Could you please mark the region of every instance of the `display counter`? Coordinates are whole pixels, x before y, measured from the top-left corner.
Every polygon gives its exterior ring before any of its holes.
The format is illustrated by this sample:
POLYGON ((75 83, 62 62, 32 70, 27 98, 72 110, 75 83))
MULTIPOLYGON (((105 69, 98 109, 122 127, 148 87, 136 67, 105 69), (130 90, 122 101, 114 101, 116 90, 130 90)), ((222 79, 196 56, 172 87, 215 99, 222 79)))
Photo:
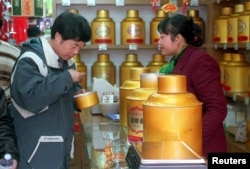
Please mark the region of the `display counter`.
MULTIPOLYGON (((126 128, 120 126, 120 122, 115 122, 108 118, 101 115, 94 115, 87 111, 83 111, 80 113, 79 126, 79 131, 75 135, 75 143, 74 145, 75 149, 74 153, 74 157, 71 161, 70 169, 98 169, 100 168, 105 169, 105 164, 108 169, 107 165, 114 163, 108 163, 112 160, 117 165, 123 166, 120 168, 126 168, 126 164, 124 162, 124 156, 126 151, 128 147, 127 143, 127 139, 126 128), (118 153, 113 155, 113 149, 111 148, 117 148, 118 153), (116 155, 116 161, 113 160, 116 155)), ((229 152, 250 152, 250 144, 236 143, 231 135, 227 135, 227 139, 228 149, 229 152)))

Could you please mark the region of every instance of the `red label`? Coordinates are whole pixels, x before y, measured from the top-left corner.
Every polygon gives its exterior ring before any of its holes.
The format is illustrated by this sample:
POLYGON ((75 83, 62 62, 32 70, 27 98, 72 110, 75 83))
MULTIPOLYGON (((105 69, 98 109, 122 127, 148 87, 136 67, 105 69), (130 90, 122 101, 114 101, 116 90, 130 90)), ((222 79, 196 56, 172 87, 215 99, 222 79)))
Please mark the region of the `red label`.
POLYGON ((94 43, 99 44, 112 44, 112 40, 110 39, 96 39, 95 38, 94 43))
POLYGON ((127 39, 126 42, 129 43, 142 44, 144 43, 144 40, 142 39, 127 39))

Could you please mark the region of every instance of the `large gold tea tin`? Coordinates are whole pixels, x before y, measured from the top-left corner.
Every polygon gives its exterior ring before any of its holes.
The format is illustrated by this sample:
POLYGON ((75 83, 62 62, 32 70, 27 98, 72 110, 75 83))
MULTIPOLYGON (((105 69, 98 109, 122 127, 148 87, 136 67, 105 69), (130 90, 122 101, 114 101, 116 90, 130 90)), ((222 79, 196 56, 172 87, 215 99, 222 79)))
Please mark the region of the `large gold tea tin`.
POLYGON ((92 70, 92 77, 101 78, 106 79, 110 84, 114 85, 116 82, 116 69, 115 65, 111 62, 109 58, 109 54, 98 54, 98 60, 95 62, 93 64, 91 68, 92 70))
POLYGON ((109 11, 107 10, 98 10, 97 13, 97 17, 93 19, 93 20, 91 23, 92 32, 92 36, 91 40, 92 44, 115 44, 115 24, 113 20, 109 17, 109 11))
POLYGON ((128 141, 131 142, 139 142, 143 141, 143 112, 142 101, 145 101, 149 95, 155 92, 157 92, 158 82, 158 75, 160 74, 154 73, 142 73, 140 76, 140 88, 137 88, 132 91, 130 95, 126 97, 127 101, 127 125, 128 141))
POLYGON ((224 70, 225 64, 226 66, 229 62, 230 60, 231 62, 231 53, 225 52, 227 53, 223 53, 222 59, 219 63, 220 70, 221 76, 221 83, 224 89, 224 78, 225 80, 224 70))
POLYGON ((198 101, 195 95, 191 93, 187 92, 186 86, 186 76, 180 75, 162 75, 158 77, 158 92, 151 94, 145 102, 143 102, 143 141, 145 142, 182 141, 190 147, 193 151, 199 155, 202 155, 202 103, 198 101))
POLYGON ((159 71, 163 65, 167 63, 167 62, 162 54, 154 54, 153 57, 152 61, 150 61, 148 65, 146 66, 150 68, 150 72, 152 73, 156 73, 159 72, 159 71))
POLYGON ((167 17, 168 17, 168 13, 167 13, 163 10, 162 9, 158 9, 155 17, 151 20, 150 25, 150 44, 158 44, 158 43, 160 36, 160 35, 157 29, 158 25, 160 22, 161 21, 167 17))
POLYGON ((130 68, 135 67, 143 67, 142 63, 138 61, 138 59, 137 54, 133 53, 130 53, 126 54, 126 57, 124 63, 123 61, 119 68, 120 78, 120 86, 122 85, 125 80, 129 80, 130 78, 130 68))
POLYGON ((205 40, 205 23, 201 17, 199 17, 199 11, 197 10, 191 9, 187 11, 187 16, 192 18, 194 22, 195 23, 200 27, 202 34, 201 39, 202 37, 203 43, 205 40))
POLYGON ((231 7, 222 7, 221 10, 221 15, 214 20, 214 42, 217 43, 227 43, 228 31, 228 18, 233 12, 233 8, 231 7))
POLYGON ((226 91, 233 92, 248 92, 249 82, 248 71, 250 67, 250 63, 245 60, 245 55, 241 53, 232 53, 232 56, 231 61, 226 64, 224 68, 224 73, 225 77, 224 82, 224 88, 226 91))
POLYGON ((139 88, 140 86, 140 74, 145 73, 149 73, 149 68, 145 67, 134 67, 130 69, 130 79, 125 81, 124 82, 120 87, 119 90, 120 108, 119 106, 120 118, 120 122, 121 126, 123 126, 127 127, 127 110, 126 97, 132 94, 133 89, 139 88))
POLYGON ((132 10, 127 10, 127 17, 121 21, 121 44, 145 44, 145 23, 139 16, 139 12, 138 10, 134 10, 130 9, 132 10))
POLYGON ((250 42, 250 29, 249 31, 250 27, 250 2, 246 2, 244 7, 245 7, 243 12, 238 16, 238 42, 241 43, 245 43, 250 42))
POLYGON ((85 64, 83 64, 85 63, 81 61, 80 54, 76 54, 74 57, 74 59, 77 71, 82 72, 86 73, 85 74, 85 75, 81 82, 80 83, 83 89, 87 89, 87 68, 85 64))
POLYGON ((236 4, 234 7, 234 13, 230 15, 230 17, 228 19, 228 43, 237 43, 238 41, 238 18, 241 13, 244 12, 244 4, 236 4))

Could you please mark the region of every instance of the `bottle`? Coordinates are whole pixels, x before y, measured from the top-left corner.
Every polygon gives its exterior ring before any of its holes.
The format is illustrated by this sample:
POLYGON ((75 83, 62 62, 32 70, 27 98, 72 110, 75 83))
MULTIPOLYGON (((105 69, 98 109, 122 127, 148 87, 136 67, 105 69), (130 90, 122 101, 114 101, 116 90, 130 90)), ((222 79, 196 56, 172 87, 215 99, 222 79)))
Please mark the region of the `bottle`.
POLYGON ((81 72, 85 72, 85 76, 84 77, 80 83, 83 89, 87 89, 87 68, 85 64, 83 64, 85 63, 81 61, 80 54, 76 54, 74 57, 74 59, 76 66, 77 71, 81 72))
POLYGON ((6 153, 3 158, 0 162, 0 169, 11 169, 11 168, 13 164, 13 162, 11 154, 7 153, 6 153))
POLYGON ((221 10, 221 15, 215 19, 214 24, 214 42, 217 43, 227 43, 228 29, 228 20, 229 16, 233 13, 233 8, 231 7, 223 7, 221 10))
POLYGON ((121 21, 121 44, 145 44, 145 22, 139 16, 139 11, 137 10, 128 10, 127 13, 127 17, 121 21))
POLYGON ((98 10, 97 13, 97 17, 93 19, 93 20, 91 23, 91 27, 93 31, 91 40, 92 44, 115 44, 115 24, 113 20, 109 17, 109 11, 107 10, 98 10))
POLYGON ((167 13, 163 10, 162 9, 158 9, 157 12, 156 17, 151 20, 150 25, 150 44, 158 44, 158 43, 160 36, 159 31, 158 33, 157 27, 160 21, 161 21, 165 18, 168 17, 168 13, 167 13))
POLYGON ((95 62, 94 63, 91 68, 92 73, 92 77, 101 78, 106 79, 111 85, 115 85, 116 83, 116 68, 113 62, 111 62, 109 58, 109 54, 98 54, 98 60, 95 62))
POLYGON ((159 71, 164 64, 168 62, 166 60, 165 62, 164 56, 161 54, 154 54, 153 57, 152 61, 150 61, 147 67, 151 68, 150 69, 151 74, 152 73, 156 73, 159 72, 159 71))
POLYGON ((130 68, 135 67, 143 67, 142 63, 138 61, 137 54, 133 53, 128 53, 127 55, 126 53, 126 58, 124 62, 123 61, 119 68, 120 74, 120 87, 123 83, 123 82, 130 79, 130 68))
POLYGON ((195 23, 200 27, 201 31, 201 36, 203 43, 205 40, 205 25, 203 19, 199 17, 199 11, 197 10, 188 10, 187 12, 187 16, 189 17, 193 17, 192 18, 194 22, 195 23))

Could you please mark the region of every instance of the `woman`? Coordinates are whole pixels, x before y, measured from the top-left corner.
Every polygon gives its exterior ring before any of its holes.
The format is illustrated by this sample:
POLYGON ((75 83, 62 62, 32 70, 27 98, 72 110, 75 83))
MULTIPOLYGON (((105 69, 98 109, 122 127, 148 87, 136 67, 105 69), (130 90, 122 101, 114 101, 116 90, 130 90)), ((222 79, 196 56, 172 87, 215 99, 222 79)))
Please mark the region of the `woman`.
POLYGON ((166 74, 181 74, 187 76, 187 90, 196 95, 197 99, 203 103, 202 135, 203 149, 203 154, 206 158, 209 152, 226 152, 226 140, 223 125, 223 121, 227 112, 226 105, 226 101, 220 82, 220 70, 217 62, 210 55, 198 48, 202 43, 202 39, 200 38, 201 32, 200 28, 194 23, 192 19, 180 14, 176 14, 161 21, 158 26, 158 30, 160 33, 160 39, 158 43, 162 54, 166 56, 173 56, 169 63, 168 63, 161 68, 160 72, 166 74))

